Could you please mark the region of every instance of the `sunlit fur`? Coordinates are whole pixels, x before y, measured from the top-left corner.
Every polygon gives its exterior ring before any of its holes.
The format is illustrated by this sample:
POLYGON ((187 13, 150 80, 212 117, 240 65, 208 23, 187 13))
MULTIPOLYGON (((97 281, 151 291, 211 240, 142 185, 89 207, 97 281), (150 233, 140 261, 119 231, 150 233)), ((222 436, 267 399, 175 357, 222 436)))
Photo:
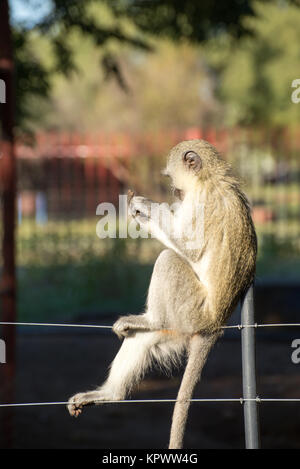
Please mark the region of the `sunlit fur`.
MULTIPOLYGON (((213 329, 222 325, 231 313, 240 295, 247 290, 254 278, 256 257, 256 236, 251 217, 249 203, 245 195, 241 190, 239 180, 233 175, 231 167, 221 158, 214 147, 206 141, 200 140, 193 140, 180 143, 172 149, 168 157, 167 166, 164 172, 170 176, 175 187, 184 194, 180 211, 177 215, 177 223, 191 223, 190 219, 185 219, 185 214, 192 212, 186 208, 192 204, 196 206, 193 213, 197 213, 197 204, 203 203, 204 209, 204 229, 203 246, 196 250, 185 249, 186 239, 176 240, 176 242, 197 275, 200 281, 205 287, 205 304, 199 317, 199 331, 204 328, 213 329), (187 149, 195 151, 200 155, 202 162, 202 168, 196 173, 192 170, 185 167, 182 156, 187 149)), ((195 220, 202 224, 202 219, 195 220)), ((194 230, 201 230, 200 226, 194 230)))

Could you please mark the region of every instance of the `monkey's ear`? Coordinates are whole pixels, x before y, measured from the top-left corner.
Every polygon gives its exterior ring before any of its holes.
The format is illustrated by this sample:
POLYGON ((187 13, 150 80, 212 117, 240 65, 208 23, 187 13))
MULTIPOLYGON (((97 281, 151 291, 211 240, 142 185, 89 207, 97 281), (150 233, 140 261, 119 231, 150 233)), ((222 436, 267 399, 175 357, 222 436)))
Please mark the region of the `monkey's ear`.
POLYGON ((190 150, 191 151, 186 151, 183 155, 183 161, 188 167, 188 168, 192 169, 196 171, 200 170, 202 167, 202 161, 199 155, 195 152, 190 150))

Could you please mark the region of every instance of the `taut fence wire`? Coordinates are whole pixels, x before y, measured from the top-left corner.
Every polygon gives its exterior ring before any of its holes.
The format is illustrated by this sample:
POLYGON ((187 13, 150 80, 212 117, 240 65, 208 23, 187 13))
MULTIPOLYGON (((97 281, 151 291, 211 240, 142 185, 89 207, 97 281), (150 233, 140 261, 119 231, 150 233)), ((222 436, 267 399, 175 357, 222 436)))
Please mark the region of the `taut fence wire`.
MULTIPOLYGON (((241 317, 241 324, 229 325, 221 327, 221 329, 236 329, 241 330, 242 340, 242 360, 243 382, 243 397, 235 398, 194 398, 189 400, 190 402, 201 403, 223 403, 234 402, 242 404, 244 408, 245 442, 247 449, 256 449, 260 447, 258 405, 261 403, 279 403, 300 402, 300 398, 271 398, 258 396, 256 392, 256 374, 255 351, 255 329, 259 328, 280 327, 299 327, 300 323, 281 323, 259 324, 254 322, 253 289, 252 285, 242 300, 241 317)), ((108 325, 88 324, 50 323, 26 322, 10 322, 2 321, 0 325, 7 326, 57 327, 76 328, 107 329, 111 330, 113 326, 108 325)), ((137 404, 160 403, 175 403, 176 399, 128 399, 115 401, 116 400, 98 401, 102 404, 137 404)), ((0 408, 15 407, 67 405, 68 401, 55 401, 51 402, 35 402, 13 403, 0 403, 0 408)))
MULTIPOLYGON (((255 398, 200 398, 193 398, 188 400, 189 402, 206 403, 230 402, 234 402, 242 404, 249 402, 254 402, 259 403, 268 402, 272 403, 273 402, 300 402, 300 398, 283 399, 279 398, 261 398, 258 396, 255 398)), ((132 404, 136 404, 140 403, 144 404, 153 403, 174 403, 178 400, 174 399, 130 399, 126 400, 119 400, 95 401, 95 404, 132 404)), ((38 402, 20 403, 4 404, 0 404, 0 408, 9 407, 18 407, 41 406, 66 405, 70 402, 67 401, 55 401, 51 402, 38 402)))
MULTIPOLYGON (((113 326, 106 325, 90 324, 80 324, 58 323, 47 323, 25 322, 0 322, 0 325, 28 326, 34 326, 57 327, 62 327, 85 328, 111 329, 113 326)), ((254 323, 256 324, 238 324, 234 325, 222 326, 221 329, 238 329, 240 330, 244 328, 253 328, 276 327, 300 327, 300 323, 272 323, 260 324, 254 323)))

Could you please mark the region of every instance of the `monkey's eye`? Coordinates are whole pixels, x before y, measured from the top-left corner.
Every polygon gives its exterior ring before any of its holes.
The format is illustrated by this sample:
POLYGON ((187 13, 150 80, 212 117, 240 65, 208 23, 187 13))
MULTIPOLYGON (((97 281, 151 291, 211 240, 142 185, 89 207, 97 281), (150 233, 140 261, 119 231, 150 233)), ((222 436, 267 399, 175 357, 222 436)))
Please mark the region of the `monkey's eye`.
POLYGON ((187 164, 188 167, 193 169, 198 170, 202 167, 202 162, 200 157, 196 152, 192 151, 188 151, 183 154, 183 160, 185 164, 187 164))

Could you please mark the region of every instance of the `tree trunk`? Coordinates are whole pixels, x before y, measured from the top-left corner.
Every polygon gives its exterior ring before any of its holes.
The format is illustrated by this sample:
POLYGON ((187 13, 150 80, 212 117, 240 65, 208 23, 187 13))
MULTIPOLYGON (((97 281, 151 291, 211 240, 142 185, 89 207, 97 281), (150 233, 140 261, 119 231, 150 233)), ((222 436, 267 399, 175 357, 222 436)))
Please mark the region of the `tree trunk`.
MULTIPOLYGON (((16 167, 14 151, 14 137, 13 133, 14 123, 14 93, 13 89, 14 73, 12 43, 9 14, 8 0, 0 0, 0 80, 5 83, 5 103, 0 103, 0 120, 1 124, 0 135, 0 187, 2 199, 2 251, 3 263, 1 285, 1 302, 2 310, 1 321, 12 322, 16 320, 16 288, 15 265, 15 210, 16 188, 16 167)), ((13 391, 15 367, 15 326, 2 326, 2 338, 5 342, 6 348, 6 364, 1 365, 2 377, 2 402, 11 402, 13 398, 13 391)), ((11 429, 12 417, 11 412, 7 410, 4 421, 5 429, 6 446, 11 446, 12 427, 11 429)))

